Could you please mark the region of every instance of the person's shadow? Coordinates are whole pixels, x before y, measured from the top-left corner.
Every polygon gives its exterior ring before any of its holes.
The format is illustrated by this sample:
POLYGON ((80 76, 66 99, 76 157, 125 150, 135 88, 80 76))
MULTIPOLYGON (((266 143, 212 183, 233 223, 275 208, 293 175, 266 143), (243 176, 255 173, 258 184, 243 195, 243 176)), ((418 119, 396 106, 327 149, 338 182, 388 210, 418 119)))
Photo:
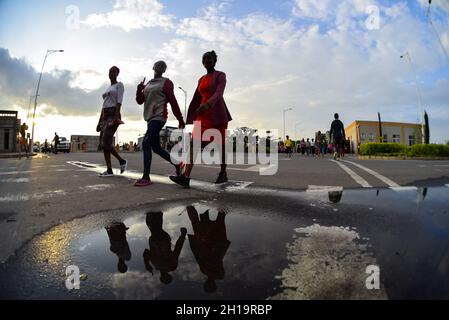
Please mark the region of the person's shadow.
POLYGON ((173 277, 168 273, 176 270, 178 266, 178 261, 185 239, 187 232, 186 228, 180 228, 181 234, 176 242, 174 250, 172 252, 172 245, 171 238, 167 232, 163 230, 163 212, 149 212, 146 216, 146 223, 151 232, 151 236, 149 238, 149 250, 145 249, 143 253, 144 264, 146 269, 153 274, 153 269, 152 264, 160 273, 160 281, 165 284, 171 283, 173 277))
POLYGON ((192 205, 187 208, 188 215, 193 227, 194 234, 188 236, 191 249, 202 273, 208 276, 203 287, 206 292, 213 293, 217 290, 216 280, 220 280, 224 279, 225 272, 223 264, 223 259, 231 242, 227 239, 225 221, 226 213, 219 211, 216 221, 211 221, 209 217, 209 210, 205 211, 203 214, 199 215, 197 211, 192 205))
POLYGON ((110 244, 110 250, 117 255, 118 259, 118 264, 117 266, 120 273, 127 273, 128 268, 125 262, 131 260, 131 253, 126 237, 126 232, 129 228, 125 226, 124 222, 116 222, 105 227, 109 238, 110 244))

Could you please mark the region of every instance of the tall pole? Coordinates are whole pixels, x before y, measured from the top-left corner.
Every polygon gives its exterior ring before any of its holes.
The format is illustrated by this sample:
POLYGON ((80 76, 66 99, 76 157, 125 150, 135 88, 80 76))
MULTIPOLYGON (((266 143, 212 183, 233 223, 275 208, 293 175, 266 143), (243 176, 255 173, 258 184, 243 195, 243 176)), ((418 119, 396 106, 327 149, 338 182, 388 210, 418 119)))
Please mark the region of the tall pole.
POLYGON ((444 53, 445 58, 448 64, 449 64, 449 56, 447 51, 442 41, 437 29, 436 28, 432 20, 431 15, 431 6, 432 0, 429 0, 429 4, 427 13, 427 17, 429 22, 435 33, 441 47, 444 53))
POLYGON ((284 109, 283 112, 283 137, 282 139, 284 140, 286 136, 285 129, 285 113, 288 111, 292 110, 292 108, 286 108, 288 109, 284 109))
POLYGON ((423 123, 423 114, 422 99, 421 92, 415 67, 413 63, 410 55, 408 51, 405 54, 400 56, 402 58, 406 57, 409 62, 410 65, 414 75, 416 87, 416 91, 418 99, 418 103, 420 116, 421 126, 421 143, 423 143, 424 132, 423 123))
POLYGON ((56 52, 64 52, 64 50, 51 50, 47 49, 46 53, 42 66, 36 90, 34 105, 33 117, 32 126, 31 144, 31 148, 33 146, 34 142, 34 137, 35 119, 35 115, 37 104, 37 98, 39 95, 39 89, 43 71, 47 57, 53 53, 56 52))
POLYGON ((184 116, 186 122, 187 120, 186 108, 187 100, 187 91, 185 90, 181 87, 178 88, 182 91, 183 91, 185 98, 184 112, 184 116))

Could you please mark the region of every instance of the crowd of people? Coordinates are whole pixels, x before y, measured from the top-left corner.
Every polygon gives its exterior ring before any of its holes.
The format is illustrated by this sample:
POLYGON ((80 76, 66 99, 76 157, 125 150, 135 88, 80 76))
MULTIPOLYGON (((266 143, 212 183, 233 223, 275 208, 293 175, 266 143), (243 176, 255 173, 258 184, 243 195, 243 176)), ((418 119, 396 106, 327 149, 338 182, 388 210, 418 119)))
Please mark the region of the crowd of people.
POLYGON ((298 154, 305 156, 323 157, 327 154, 332 154, 334 159, 337 160, 342 157, 344 157, 346 146, 346 140, 344 126, 339 117, 338 113, 335 113, 329 134, 329 138, 319 130, 316 134, 314 138, 303 138, 297 141, 292 141, 287 134, 285 141, 280 141, 278 144, 278 153, 287 153, 287 157, 291 158, 292 154, 295 152, 298 154))

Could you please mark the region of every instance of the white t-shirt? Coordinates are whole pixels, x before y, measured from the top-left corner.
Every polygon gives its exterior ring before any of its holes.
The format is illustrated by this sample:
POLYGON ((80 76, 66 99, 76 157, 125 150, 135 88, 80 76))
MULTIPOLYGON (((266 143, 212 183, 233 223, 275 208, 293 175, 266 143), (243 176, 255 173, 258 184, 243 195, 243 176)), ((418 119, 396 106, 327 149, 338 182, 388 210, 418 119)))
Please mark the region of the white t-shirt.
POLYGON ((119 103, 122 104, 124 93, 124 87, 123 83, 119 82, 117 82, 117 83, 110 86, 108 88, 104 94, 103 95, 104 102, 103 103, 103 108, 107 108, 114 107, 119 103))

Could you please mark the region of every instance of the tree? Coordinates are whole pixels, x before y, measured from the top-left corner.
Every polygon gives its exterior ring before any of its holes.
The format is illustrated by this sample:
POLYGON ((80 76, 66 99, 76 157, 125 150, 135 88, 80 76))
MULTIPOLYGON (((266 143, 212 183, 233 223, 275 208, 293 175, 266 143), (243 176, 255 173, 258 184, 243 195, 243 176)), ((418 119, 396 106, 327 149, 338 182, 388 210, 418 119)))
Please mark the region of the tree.
POLYGON ((424 116, 425 126, 424 131, 425 129, 424 134, 425 134, 424 141, 425 144, 429 144, 430 142, 430 135, 429 120, 427 112, 425 110, 424 116))

